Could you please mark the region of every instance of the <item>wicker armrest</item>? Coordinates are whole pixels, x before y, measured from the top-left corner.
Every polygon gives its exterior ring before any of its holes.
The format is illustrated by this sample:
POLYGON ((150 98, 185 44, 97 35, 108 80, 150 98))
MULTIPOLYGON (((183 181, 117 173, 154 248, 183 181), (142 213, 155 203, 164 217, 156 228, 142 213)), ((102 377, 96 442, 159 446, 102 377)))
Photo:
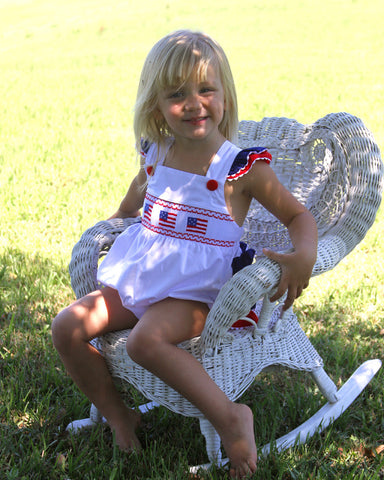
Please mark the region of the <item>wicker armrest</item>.
POLYGON ((281 275, 281 269, 277 263, 265 257, 262 257, 253 264, 244 268, 237 273, 222 287, 216 300, 209 314, 203 331, 201 335, 201 349, 203 350, 216 347, 220 343, 220 339, 226 336, 229 329, 236 320, 247 315, 253 305, 265 295, 274 291, 281 275))
MULTIPOLYGON (((201 336, 201 346, 202 350, 216 347, 227 334, 228 330, 236 320, 247 315, 253 305, 265 295, 272 296, 280 278, 281 272, 279 265, 266 257, 262 257, 253 264, 244 268, 230 279, 222 288, 208 316, 206 324, 201 336)), ((333 234, 328 234, 319 239, 316 262, 313 268, 312 277, 332 270, 349 252, 350 248, 340 236, 333 234)), ((259 321, 259 327, 266 328, 265 324, 261 326, 259 321)))
MULTIPOLYGON (((248 314, 252 306, 265 296, 272 296, 280 279, 281 269, 277 263, 265 257, 261 257, 254 264, 244 268, 231 278, 222 288, 208 316, 206 324, 201 336, 201 350, 214 347, 220 344, 222 338, 226 336, 229 329, 237 319, 244 317, 248 314)), ((346 256, 348 248, 344 241, 337 235, 327 235, 319 239, 317 257, 313 270, 312 276, 316 276, 331 270, 346 256)), ((270 319, 266 318, 257 324, 261 328, 266 328, 270 319)))
MULTIPOLYGON (((277 263, 265 257, 261 257, 254 264, 244 268, 230 279, 222 288, 208 316, 206 324, 201 336, 201 350, 216 347, 227 334, 228 330, 236 320, 247 315, 253 305, 263 297, 272 295, 280 279, 281 271, 277 263)), ((316 276, 331 270, 348 254, 348 246, 339 236, 329 234, 319 239, 316 263, 313 268, 312 276, 316 276)), ((266 328, 267 318, 262 324, 257 324, 261 328, 266 328)))
POLYGON ((77 298, 79 298, 97 289, 98 285, 96 280, 99 259, 103 252, 107 252, 118 235, 119 235, 129 226, 141 220, 137 218, 113 219, 99 222, 95 225, 84 232, 77 244, 73 248, 71 260, 69 266, 69 271, 71 279, 71 285, 75 293, 77 298))
POLYGON ((323 237, 319 239, 317 253, 317 259, 315 264, 313 270, 312 276, 316 276, 331 270, 347 255, 348 251, 348 247, 344 241, 339 236, 330 234, 323 237))

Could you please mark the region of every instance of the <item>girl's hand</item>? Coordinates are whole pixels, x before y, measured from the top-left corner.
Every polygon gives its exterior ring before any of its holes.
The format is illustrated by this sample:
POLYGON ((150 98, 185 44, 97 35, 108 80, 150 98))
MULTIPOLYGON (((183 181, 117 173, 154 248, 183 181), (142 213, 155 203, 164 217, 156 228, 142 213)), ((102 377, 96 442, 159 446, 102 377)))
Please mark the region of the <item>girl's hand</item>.
POLYGON ((283 306, 283 311, 287 310, 300 295, 304 289, 308 286, 313 267, 313 263, 312 259, 306 259, 306 255, 295 252, 284 254, 275 252, 268 249, 262 249, 265 256, 272 260, 276 261, 281 266, 282 274, 276 293, 270 298, 271 303, 277 300, 287 292, 287 296, 283 306))

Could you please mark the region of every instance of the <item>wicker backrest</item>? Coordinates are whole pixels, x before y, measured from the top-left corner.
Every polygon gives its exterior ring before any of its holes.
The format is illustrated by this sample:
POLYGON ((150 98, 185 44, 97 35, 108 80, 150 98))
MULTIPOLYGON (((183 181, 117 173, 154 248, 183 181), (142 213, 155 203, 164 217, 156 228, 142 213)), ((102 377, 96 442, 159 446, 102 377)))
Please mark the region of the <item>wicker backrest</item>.
MULTIPOLYGON (((380 203, 383 186, 383 168, 378 147, 369 131, 358 118, 346 113, 330 114, 310 125, 302 125, 295 120, 284 118, 264 118, 261 122, 245 121, 240 122, 239 147, 262 146, 268 148, 273 158, 272 167, 280 180, 313 214, 317 223, 320 238, 333 233, 345 243, 345 255, 349 253, 364 237, 374 220, 380 203)), ((263 247, 281 251, 290 248, 289 236, 285 227, 254 200, 244 225, 245 231, 244 240, 260 254, 263 247)))

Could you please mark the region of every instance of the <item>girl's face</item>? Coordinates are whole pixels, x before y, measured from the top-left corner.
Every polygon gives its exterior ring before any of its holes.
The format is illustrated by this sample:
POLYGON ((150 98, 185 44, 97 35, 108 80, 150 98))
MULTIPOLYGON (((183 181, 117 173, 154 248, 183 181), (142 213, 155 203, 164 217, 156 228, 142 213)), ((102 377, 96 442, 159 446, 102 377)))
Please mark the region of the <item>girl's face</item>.
POLYGON ((205 80, 199 80, 197 77, 193 76, 181 85, 174 85, 159 92, 158 105, 157 111, 165 120, 176 141, 181 140, 210 140, 217 141, 223 137, 218 128, 223 118, 225 106, 224 90, 217 69, 210 64, 207 69, 207 74, 205 80))

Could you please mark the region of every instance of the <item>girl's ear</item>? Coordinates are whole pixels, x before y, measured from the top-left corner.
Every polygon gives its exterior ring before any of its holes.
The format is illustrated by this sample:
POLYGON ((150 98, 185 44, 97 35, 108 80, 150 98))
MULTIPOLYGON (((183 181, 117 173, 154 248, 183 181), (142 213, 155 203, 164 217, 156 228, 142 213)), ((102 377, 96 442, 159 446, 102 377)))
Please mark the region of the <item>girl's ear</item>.
POLYGON ((157 106, 153 112, 154 117, 156 121, 162 121, 164 119, 163 115, 158 107, 157 106))

